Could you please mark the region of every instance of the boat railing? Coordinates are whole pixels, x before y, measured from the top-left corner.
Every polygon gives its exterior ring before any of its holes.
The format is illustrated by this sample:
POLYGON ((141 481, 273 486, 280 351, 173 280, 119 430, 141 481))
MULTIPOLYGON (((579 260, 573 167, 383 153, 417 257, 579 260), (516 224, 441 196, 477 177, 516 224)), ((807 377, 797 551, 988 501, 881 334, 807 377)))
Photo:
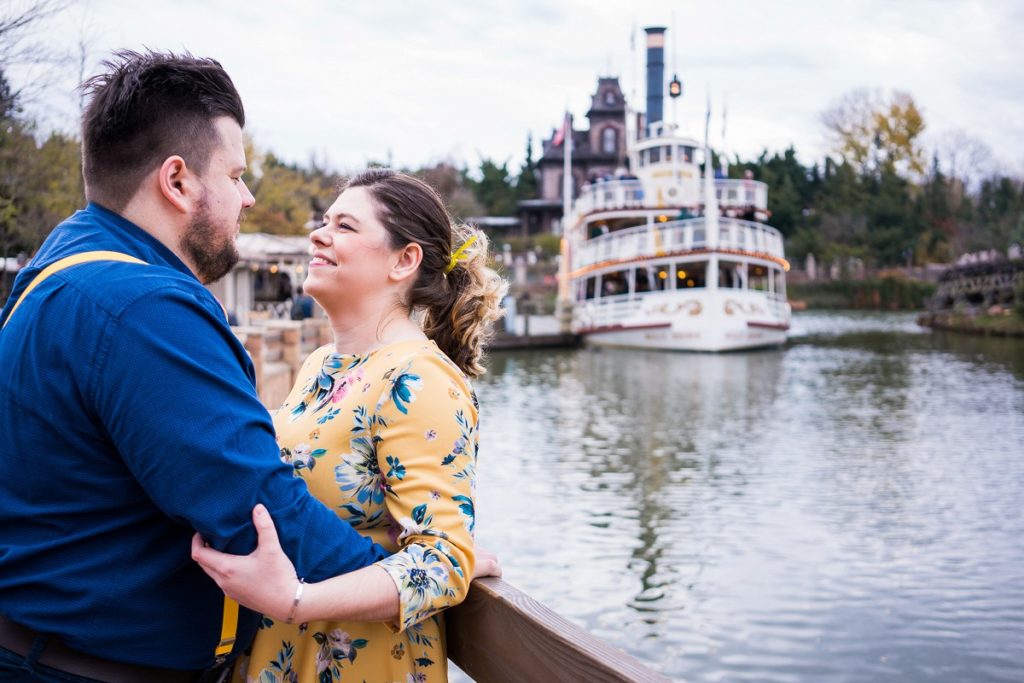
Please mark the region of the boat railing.
POLYGON ((654 683, 669 683, 668 677, 654 671, 619 649, 582 629, 499 578, 475 579, 465 602, 446 612, 446 639, 449 658, 478 683, 511 683, 521 681, 569 682, 582 680, 609 683, 645 682, 654 683))
MULTIPOLYGON (((616 179, 595 182, 583 187, 574 205, 576 211, 582 215, 597 211, 642 208, 663 208, 663 204, 653 193, 645 194, 641 182, 633 179, 616 179)), ((724 210, 734 209, 743 210, 752 208, 760 210, 767 210, 767 185, 760 181, 719 179, 714 182, 719 205, 724 210)), ((703 179, 688 179, 676 183, 680 191, 679 196, 703 197, 703 179)))
MULTIPOLYGON (((577 245, 577 253, 574 259, 574 268, 581 268, 604 262, 656 256, 664 254, 709 248, 711 242, 708 238, 705 218, 696 218, 658 223, 619 230, 587 240, 577 245)), ((769 255, 778 258, 783 258, 784 253, 782 236, 775 228, 751 221, 719 217, 719 234, 714 248, 769 255)))

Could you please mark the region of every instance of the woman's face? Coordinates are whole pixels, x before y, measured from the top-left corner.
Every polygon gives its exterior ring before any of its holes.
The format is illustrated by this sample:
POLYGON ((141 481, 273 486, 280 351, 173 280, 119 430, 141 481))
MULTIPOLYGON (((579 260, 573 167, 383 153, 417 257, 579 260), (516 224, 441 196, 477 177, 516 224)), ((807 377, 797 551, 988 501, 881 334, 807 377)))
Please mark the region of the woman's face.
POLYGON ((324 225, 311 233, 312 254, 304 289, 328 311, 337 310, 339 306, 364 308, 372 302, 380 299, 379 295, 387 289, 390 273, 398 258, 398 251, 390 248, 388 233, 377 217, 376 206, 368 190, 363 187, 347 188, 325 213, 324 225))

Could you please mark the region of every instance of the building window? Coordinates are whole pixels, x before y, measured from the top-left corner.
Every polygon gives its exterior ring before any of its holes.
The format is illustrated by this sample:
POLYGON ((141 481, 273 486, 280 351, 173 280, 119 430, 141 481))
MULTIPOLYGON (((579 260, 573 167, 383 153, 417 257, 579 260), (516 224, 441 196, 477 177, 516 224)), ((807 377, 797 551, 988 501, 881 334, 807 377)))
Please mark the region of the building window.
POLYGON ((617 137, 615 127, 609 126, 602 129, 602 151, 607 154, 614 154, 617 150, 617 137))
POLYGON ((605 92, 605 105, 615 105, 616 99, 614 92, 610 90, 605 92))

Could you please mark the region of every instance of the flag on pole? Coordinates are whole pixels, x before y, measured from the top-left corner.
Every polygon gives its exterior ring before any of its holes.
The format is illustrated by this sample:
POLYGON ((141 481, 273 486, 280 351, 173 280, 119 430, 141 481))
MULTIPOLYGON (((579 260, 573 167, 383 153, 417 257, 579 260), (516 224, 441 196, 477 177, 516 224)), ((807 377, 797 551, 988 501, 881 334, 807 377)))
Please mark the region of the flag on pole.
POLYGON ((571 125, 571 118, 570 113, 566 112, 561 128, 556 132, 552 141, 553 146, 558 146, 562 145, 569 130, 571 125))

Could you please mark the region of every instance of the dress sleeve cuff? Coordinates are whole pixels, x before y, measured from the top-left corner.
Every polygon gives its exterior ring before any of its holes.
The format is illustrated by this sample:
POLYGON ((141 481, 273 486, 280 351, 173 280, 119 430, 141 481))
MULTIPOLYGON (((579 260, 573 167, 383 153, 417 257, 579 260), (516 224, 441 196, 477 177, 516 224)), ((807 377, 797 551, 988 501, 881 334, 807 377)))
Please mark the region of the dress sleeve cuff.
POLYGON ((455 592, 452 582, 450 566, 444 554, 429 546, 418 544, 410 544, 398 552, 376 563, 393 579, 398 591, 400 603, 399 619, 397 623, 385 622, 393 632, 399 633, 455 603, 455 592))

